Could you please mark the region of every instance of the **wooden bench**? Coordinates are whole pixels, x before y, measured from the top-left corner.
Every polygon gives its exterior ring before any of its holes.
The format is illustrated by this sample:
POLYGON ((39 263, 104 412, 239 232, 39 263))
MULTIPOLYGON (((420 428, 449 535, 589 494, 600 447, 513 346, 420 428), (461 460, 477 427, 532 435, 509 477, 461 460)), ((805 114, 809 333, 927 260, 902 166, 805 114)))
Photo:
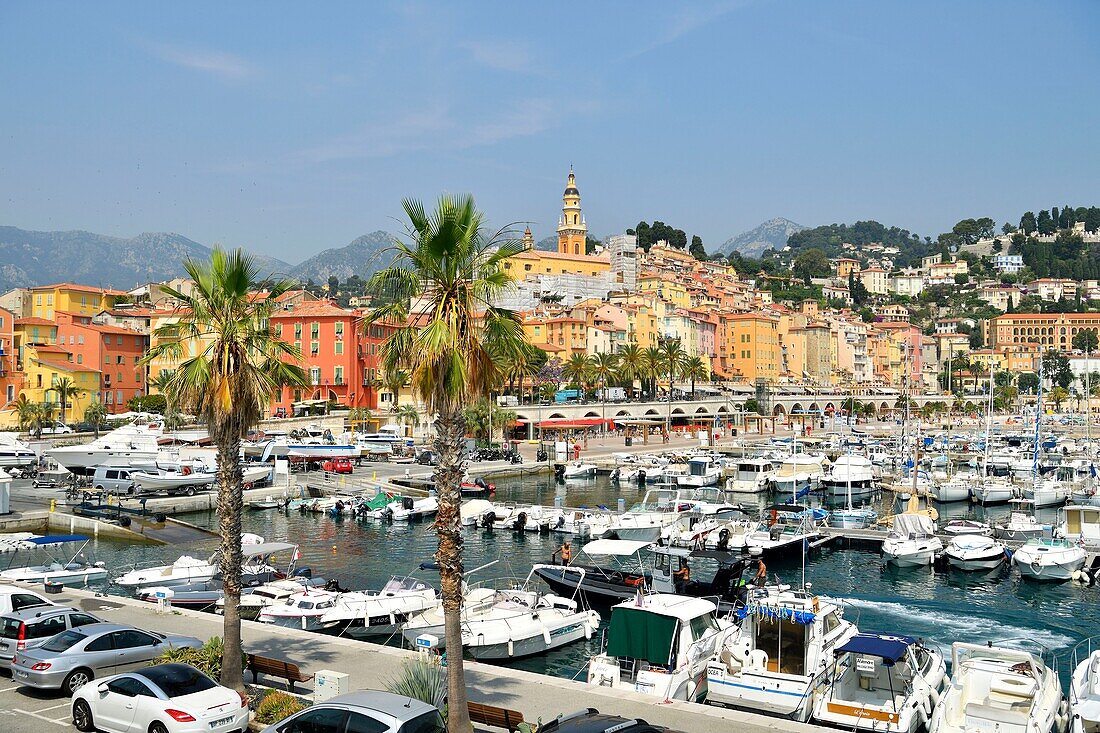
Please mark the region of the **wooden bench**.
POLYGON ((513 731, 518 730, 519 725, 525 721, 521 712, 475 702, 468 702, 469 715, 472 722, 513 731))
POLYGON ((288 684, 288 690, 294 693, 294 685, 298 682, 306 682, 313 679, 314 675, 303 674, 298 665, 290 662, 254 654, 248 654, 246 668, 252 672, 254 685, 256 683, 259 674, 285 679, 288 684))

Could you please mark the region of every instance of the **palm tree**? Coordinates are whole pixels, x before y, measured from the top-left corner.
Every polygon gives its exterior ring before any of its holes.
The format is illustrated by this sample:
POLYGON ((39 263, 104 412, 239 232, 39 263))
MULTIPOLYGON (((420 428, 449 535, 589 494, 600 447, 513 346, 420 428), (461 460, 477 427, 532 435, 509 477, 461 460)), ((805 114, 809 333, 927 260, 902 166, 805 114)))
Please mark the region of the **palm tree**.
POLYGON ((700 356, 690 356, 684 362, 681 371, 682 378, 690 380, 692 398, 695 399, 696 385, 696 380, 705 380, 709 374, 706 365, 700 356))
POLYGON ((632 399, 633 397, 633 383, 635 378, 639 378, 644 374, 645 364, 645 360, 644 351, 636 344, 632 343, 622 348, 618 355, 618 360, 620 372, 623 380, 629 384, 632 399))
POLYGON ((419 426, 420 422, 419 412, 415 405, 409 404, 405 404, 396 409, 396 415, 402 424, 411 426, 414 429, 419 426))
POLYGON ((563 367, 563 377, 572 384, 583 389, 584 385, 590 377, 590 363, 586 354, 573 353, 563 367))
POLYGON ((660 343, 659 348, 661 355, 661 363, 669 378, 668 395, 668 409, 666 417, 666 432, 671 431, 671 407, 674 379, 682 370, 687 355, 683 350, 679 339, 666 339, 660 343))
POLYGON ((42 405, 38 403, 30 402, 25 395, 20 395, 15 404, 15 407, 20 429, 29 433, 36 433, 37 437, 41 437, 41 432, 42 424, 45 418, 45 411, 42 405))
POLYGON ((601 433, 605 431, 607 422, 606 413, 608 386, 609 381, 618 373, 618 360, 615 354, 608 353, 593 354, 589 359, 589 370, 592 376, 602 384, 603 392, 603 399, 601 433))
POLYGON ((66 377, 60 377, 47 392, 52 391, 57 394, 60 412, 59 420, 63 425, 65 422, 65 415, 70 397, 74 398, 81 394, 82 390, 75 386, 70 378, 66 377))
POLYGON ((86 408, 83 419, 91 424, 96 438, 98 438, 100 427, 105 421, 108 413, 105 405, 101 402, 94 402, 86 408))
POLYGON ((524 248, 503 230, 490 235, 483 229, 484 219, 471 197, 442 196, 431 215, 418 201, 407 200, 402 203, 408 219, 407 241, 398 241, 393 245, 394 262, 371 278, 372 291, 387 293, 393 300, 375 311, 366 323, 383 319, 400 324, 381 347, 384 367, 408 369, 415 392, 435 417, 433 445, 441 460, 435 474, 439 503, 435 525, 438 537, 436 560, 439 567, 447 649, 448 731, 466 733, 471 729, 462 657, 463 541, 460 529, 461 452, 466 431, 462 411, 464 405, 485 397, 499 375, 499 362, 516 356, 525 347, 523 328, 515 314, 493 304, 512 284, 502 264, 524 248))
POLYGON ((408 384, 408 373, 400 369, 386 370, 382 380, 382 387, 393 394, 393 403, 392 408, 395 412, 399 405, 400 390, 408 384))
POLYGON ((646 376, 646 380, 648 383, 647 391, 651 399, 656 399, 656 386, 657 379, 663 370, 663 356, 661 350, 657 347, 647 347, 643 352, 643 372, 646 376))
POLYGON ((254 259, 239 250, 230 253, 216 247, 208 263, 188 259, 183 266, 195 285, 189 295, 164 286, 165 293, 181 303, 179 321, 157 329, 160 342, 149 350, 142 363, 164 358, 175 360, 183 359, 185 343, 198 345, 198 354, 181 362, 167 383, 167 395, 188 411, 202 417, 217 448, 218 498, 217 510, 221 540, 220 569, 223 577, 224 603, 223 649, 220 680, 223 685, 243 692, 240 608, 242 559, 242 473, 240 463, 241 440, 258 421, 269 400, 285 386, 303 387, 308 384, 303 368, 290 362, 302 359, 298 348, 274 337, 267 323, 281 295, 295 285, 290 281, 266 282, 266 297, 256 299, 253 293, 259 272, 254 259))

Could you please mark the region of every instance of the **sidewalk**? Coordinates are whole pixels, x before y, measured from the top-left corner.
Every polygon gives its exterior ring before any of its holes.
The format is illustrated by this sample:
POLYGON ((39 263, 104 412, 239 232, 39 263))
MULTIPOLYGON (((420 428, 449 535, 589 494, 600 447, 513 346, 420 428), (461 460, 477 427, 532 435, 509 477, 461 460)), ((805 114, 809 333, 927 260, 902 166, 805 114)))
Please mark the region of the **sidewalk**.
MULTIPOLYGON (((677 701, 665 703, 654 697, 628 692, 588 686, 584 683, 475 662, 465 662, 470 700, 501 706, 520 711, 529 721, 548 720, 560 714, 591 707, 607 713, 639 718, 690 733, 735 729, 744 733, 786 732, 811 733, 825 728, 721 708, 677 701)), ((326 669, 349 674, 351 689, 383 689, 386 681, 397 674, 402 660, 415 657, 414 652, 352 640, 245 621, 243 627, 245 650, 298 663, 308 675, 326 669)), ((71 604, 111 621, 130 624, 157 631, 191 635, 204 638, 221 634, 222 617, 185 609, 164 614, 157 612, 155 606, 130 599, 97 595, 89 592, 67 589, 55 602, 71 604)), ((310 683, 298 686, 300 691, 310 691, 310 683)))

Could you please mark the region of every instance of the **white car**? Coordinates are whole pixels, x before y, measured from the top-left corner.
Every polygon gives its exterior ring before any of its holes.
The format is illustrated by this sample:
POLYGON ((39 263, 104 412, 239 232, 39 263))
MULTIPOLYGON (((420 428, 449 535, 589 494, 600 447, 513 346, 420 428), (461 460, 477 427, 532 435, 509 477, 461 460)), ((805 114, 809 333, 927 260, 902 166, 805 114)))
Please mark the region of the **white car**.
POLYGON ((51 606, 55 604, 36 592, 13 586, 0 587, 0 614, 5 614, 31 607, 42 606, 51 606))
POLYGON ((41 434, 45 435, 72 434, 75 431, 70 427, 62 423, 55 423, 57 424, 41 427, 41 434))
POLYGON ((80 731, 88 732, 97 730, 115 733, 134 731, 153 733, 236 733, 247 729, 249 714, 246 697, 233 690, 220 686, 200 671, 186 664, 162 664, 89 682, 75 692, 72 704, 73 725, 80 731))

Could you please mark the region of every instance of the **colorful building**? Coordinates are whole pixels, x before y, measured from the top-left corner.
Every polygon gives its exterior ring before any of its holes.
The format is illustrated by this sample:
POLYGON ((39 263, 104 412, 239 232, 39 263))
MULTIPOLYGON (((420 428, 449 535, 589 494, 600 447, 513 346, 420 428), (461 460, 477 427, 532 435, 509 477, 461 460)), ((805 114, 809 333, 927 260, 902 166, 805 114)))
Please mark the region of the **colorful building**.
POLYGON ((71 283, 61 283, 31 288, 31 316, 53 320, 56 313, 74 313, 91 316, 112 307, 118 297, 127 295, 122 291, 88 286, 71 283))
POLYGON ((586 255, 586 247, 587 227, 581 208, 580 195, 576 183, 575 175, 571 166, 568 176, 566 187, 563 194, 563 206, 557 230, 558 234, 558 253, 568 255, 586 255))
POLYGON ((89 366, 100 370, 101 380, 95 395, 95 401, 103 402, 109 413, 115 414, 128 411, 127 403, 132 399, 147 394, 146 367, 140 363, 148 349, 149 337, 144 334, 116 326, 94 323, 91 316, 64 312, 56 315, 58 345, 68 351, 75 366, 89 366))
POLYGON ((95 401, 100 385, 100 371, 91 366, 76 364, 69 352, 59 346, 46 344, 28 344, 24 347, 23 370, 24 378, 20 394, 30 402, 46 405, 51 416, 61 419, 60 396, 56 389, 62 380, 67 379, 77 392, 67 398, 64 419, 68 424, 82 421, 86 408, 95 401))
POLYGON ((750 382, 762 379, 774 383, 780 375, 782 356, 778 333, 778 319, 758 313, 719 314, 717 366, 713 369, 722 377, 750 382))

